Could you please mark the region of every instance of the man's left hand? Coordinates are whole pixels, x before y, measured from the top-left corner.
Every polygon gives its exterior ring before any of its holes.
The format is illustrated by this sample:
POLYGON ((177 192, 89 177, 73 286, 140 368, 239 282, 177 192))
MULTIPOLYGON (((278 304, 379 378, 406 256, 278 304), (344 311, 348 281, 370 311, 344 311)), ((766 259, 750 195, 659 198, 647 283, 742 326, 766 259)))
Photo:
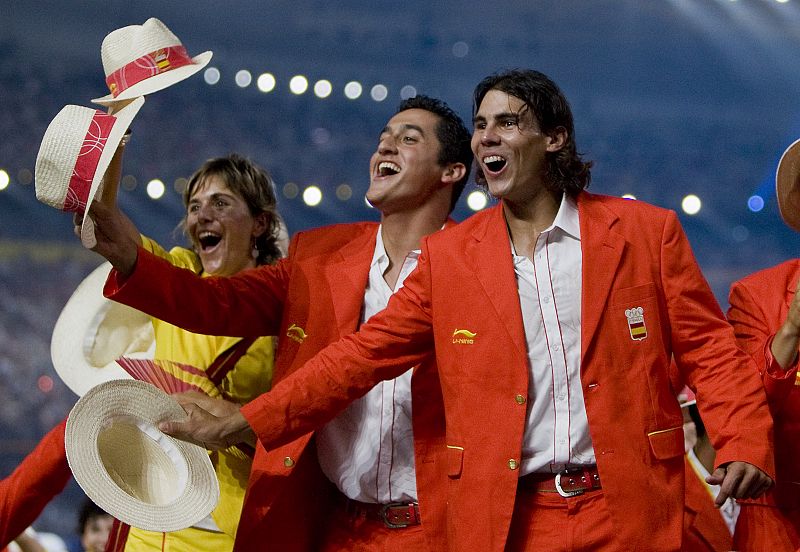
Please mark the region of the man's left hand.
POLYGON ((243 442, 255 446, 255 435, 242 414, 237 410, 228 415, 219 417, 212 414, 195 403, 186 401, 180 403, 188 415, 183 421, 167 421, 159 423, 160 430, 176 438, 196 444, 208 450, 215 450, 224 449, 243 442))
POLYGON ((746 462, 736 461, 719 466, 706 480, 709 484, 720 485, 720 491, 715 500, 716 507, 721 507, 728 498, 740 499, 757 498, 769 489, 773 484, 773 480, 765 473, 755 466, 746 462))

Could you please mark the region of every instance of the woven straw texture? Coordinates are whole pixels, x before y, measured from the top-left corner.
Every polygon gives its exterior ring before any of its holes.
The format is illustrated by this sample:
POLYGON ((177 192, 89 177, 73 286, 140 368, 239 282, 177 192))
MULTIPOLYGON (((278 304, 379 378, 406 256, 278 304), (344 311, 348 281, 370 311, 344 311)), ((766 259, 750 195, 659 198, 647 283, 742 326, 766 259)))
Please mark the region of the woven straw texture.
POLYGON ((157 424, 165 420, 179 420, 185 417, 183 409, 170 397, 150 384, 134 380, 118 380, 104 383, 93 388, 76 403, 68 417, 65 438, 67 458, 75 479, 87 495, 102 508, 125 523, 145 530, 161 532, 180 530, 191 526, 203 519, 214 509, 219 498, 218 481, 207 452, 200 447, 172 438, 158 431, 157 424))

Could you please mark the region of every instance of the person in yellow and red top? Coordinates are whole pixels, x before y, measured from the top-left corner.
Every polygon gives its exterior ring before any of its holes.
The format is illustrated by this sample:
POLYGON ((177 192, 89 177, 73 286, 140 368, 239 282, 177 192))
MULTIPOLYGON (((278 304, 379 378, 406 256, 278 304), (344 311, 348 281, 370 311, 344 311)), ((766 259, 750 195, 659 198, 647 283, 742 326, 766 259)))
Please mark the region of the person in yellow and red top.
MULTIPOLYGON (((276 261, 281 255, 277 242, 279 223, 272 179, 268 173, 243 157, 232 155, 210 160, 200 167, 190 179, 183 198, 187 211, 181 225, 191 244, 191 248, 176 247, 168 251, 151 239, 140 235, 132 222, 130 232, 137 235, 145 249, 179 267, 188 269, 202 276, 229 276, 246 269, 276 261)), ((226 399, 244 404, 270 389, 272 377, 274 343, 272 336, 246 339, 195 334, 157 319, 152 319, 156 340, 155 359, 191 365, 204 370, 226 399)), ((211 453, 220 486, 220 502, 210 516, 193 527, 172 533, 154 533, 116 523, 106 550, 136 552, 145 550, 196 551, 218 552, 232 549, 252 462, 252 451, 243 445, 211 453)), ((116 202, 104 194, 103 202, 116 202)))

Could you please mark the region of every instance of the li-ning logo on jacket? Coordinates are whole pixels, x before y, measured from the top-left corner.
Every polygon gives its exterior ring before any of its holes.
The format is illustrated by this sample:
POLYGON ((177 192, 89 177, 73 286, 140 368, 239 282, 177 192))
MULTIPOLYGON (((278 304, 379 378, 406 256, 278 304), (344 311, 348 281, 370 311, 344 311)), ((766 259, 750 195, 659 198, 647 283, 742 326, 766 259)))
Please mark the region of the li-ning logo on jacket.
POLYGON ((477 333, 474 333, 466 329, 455 329, 452 336, 452 342, 455 344, 473 344, 477 333))
POLYGON ((286 332, 286 336, 295 341, 301 344, 307 336, 304 330, 300 327, 293 323, 288 328, 286 332))

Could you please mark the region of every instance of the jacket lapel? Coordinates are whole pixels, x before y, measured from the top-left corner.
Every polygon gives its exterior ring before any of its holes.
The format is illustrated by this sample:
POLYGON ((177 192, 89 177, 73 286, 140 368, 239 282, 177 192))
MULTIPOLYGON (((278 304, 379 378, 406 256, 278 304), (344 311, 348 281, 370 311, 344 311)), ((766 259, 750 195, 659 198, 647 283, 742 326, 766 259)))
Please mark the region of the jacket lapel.
POLYGON ((578 206, 581 234, 582 264, 582 303, 581 308, 582 330, 581 341, 582 345, 581 358, 583 359, 596 333, 601 316, 604 311, 611 287, 625 247, 626 239, 611 228, 617 219, 616 215, 590 194, 583 192, 578 197, 578 206))
POLYGON ((512 341, 521 355, 527 356, 527 349, 510 244, 510 240, 502 210, 502 204, 498 204, 481 223, 475 227, 472 236, 472 241, 467 243, 465 252, 484 291, 496 312, 497 316, 503 323, 512 341))
POLYGON ((370 265, 374 252, 375 242, 378 226, 376 225, 372 231, 365 232, 362 236, 352 241, 335 254, 325 268, 326 278, 340 335, 347 335, 355 331, 359 326, 365 290, 367 285, 370 265))

